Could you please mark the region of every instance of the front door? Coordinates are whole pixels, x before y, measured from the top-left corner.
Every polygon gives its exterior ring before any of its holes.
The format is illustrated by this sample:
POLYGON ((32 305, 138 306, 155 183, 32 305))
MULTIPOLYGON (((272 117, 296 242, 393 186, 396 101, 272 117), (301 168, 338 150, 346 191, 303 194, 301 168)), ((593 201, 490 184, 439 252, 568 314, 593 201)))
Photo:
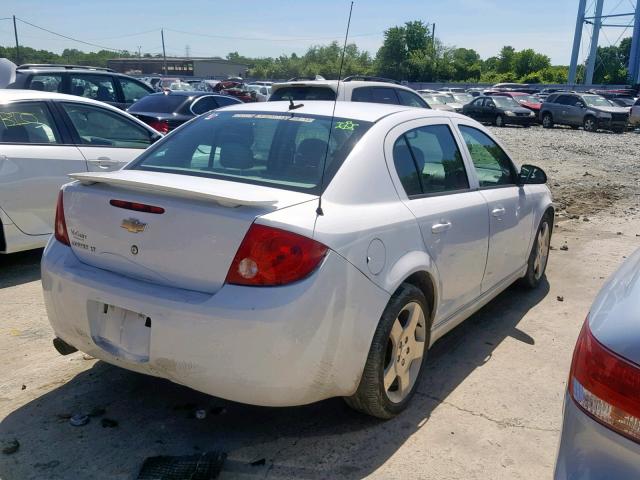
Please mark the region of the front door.
POLYGON ((517 173, 513 164, 501 147, 482 131, 472 126, 460 123, 459 128, 478 178, 479 192, 488 204, 490 241, 486 269, 482 283, 482 293, 490 289, 519 271, 526 264, 531 236, 533 217, 530 201, 527 201, 525 189, 517 184, 517 173))
POLYGON ((63 144, 61 135, 45 102, 14 102, 0 106, 0 206, 19 229, 25 234, 34 235, 50 234, 53 230, 56 200, 60 187, 69 181, 68 174, 87 170, 86 161, 76 146, 63 144))
POLYGON ((443 119, 413 121, 395 128, 387 138, 392 144, 393 165, 389 166, 397 172, 398 191, 406 193, 400 197, 416 218, 423 238, 425 249, 436 266, 438 274, 439 302, 436 314, 435 324, 445 320, 479 295, 487 254, 489 229, 486 202, 480 192, 472 190, 463 158, 448 121, 443 119))
POLYGON ((146 148, 152 143, 154 134, 122 114, 97 106, 73 102, 59 102, 59 106, 62 114, 68 119, 76 144, 86 159, 90 171, 110 171, 119 169, 137 157, 146 148))

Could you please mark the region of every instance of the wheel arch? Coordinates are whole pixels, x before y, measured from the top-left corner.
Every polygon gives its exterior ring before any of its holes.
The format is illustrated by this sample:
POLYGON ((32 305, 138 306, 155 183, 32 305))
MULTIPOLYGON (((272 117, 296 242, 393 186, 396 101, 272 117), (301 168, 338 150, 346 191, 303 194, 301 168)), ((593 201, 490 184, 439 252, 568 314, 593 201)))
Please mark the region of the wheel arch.
POLYGON ((439 278, 437 270, 429 255, 423 251, 414 251, 407 253, 396 262, 390 270, 387 279, 387 291, 393 294, 400 288, 403 283, 408 283, 413 285, 420 289, 429 303, 429 311, 430 322, 433 322, 438 305, 439 284, 439 278))

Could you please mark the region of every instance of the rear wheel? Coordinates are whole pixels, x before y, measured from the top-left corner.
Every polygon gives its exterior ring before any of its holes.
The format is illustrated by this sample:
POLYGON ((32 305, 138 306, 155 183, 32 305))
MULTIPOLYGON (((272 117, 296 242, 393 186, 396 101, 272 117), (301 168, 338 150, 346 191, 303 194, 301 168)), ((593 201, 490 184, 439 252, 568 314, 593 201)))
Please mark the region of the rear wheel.
POLYGON ((495 126, 499 127, 503 127, 505 126, 504 119, 502 115, 497 115, 494 121, 495 126))
POLYGON ((351 407, 362 412, 379 418, 390 419, 406 408, 417 387, 430 339, 430 324, 428 320, 428 304, 421 290, 410 284, 403 284, 391 298, 382 315, 374 336, 358 389, 352 397, 345 397, 346 403, 351 407))
POLYGON ((548 212, 542 219, 539 226, 528 261, 528 267, 525 276, 521 279, 521 283, 525 286, 531 288, 536 288, 541 282, 545 273, 549 254, 552 229, 552 215, 548 212))
POLYGON ((595 118, 591 116, 587 116, 584 121, 583 123, 583 127, 585 131, 592 132, 596 132, 597 130, 597 125, 596 120, 595 118))
POLYGON ((544 128, 552 128, 554 125, 553 119, 551 114, 549 113, 545 113, 542 117, 542 124, 544 128))

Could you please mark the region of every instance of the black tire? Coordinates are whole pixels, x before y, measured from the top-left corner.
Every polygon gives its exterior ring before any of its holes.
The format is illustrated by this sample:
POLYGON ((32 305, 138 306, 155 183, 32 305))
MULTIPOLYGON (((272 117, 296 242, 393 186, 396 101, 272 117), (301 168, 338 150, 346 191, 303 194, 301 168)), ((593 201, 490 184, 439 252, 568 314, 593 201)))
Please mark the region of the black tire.
POLYGON ((504 118, 502 115, 498 114, 495 118, 494 121, 494 125, 497 127, 505 127, 504 118))
POLYGON ((590 132, 596 132, 597 130, 597 122, 596 118, 590 115, 584 118, 583 127, 585 131, 590 132))
MULTIPOLYGON (((390 299, 382 315, 377 328, 374 334, 371 346, 359 385, 354 395, 343 398, 350 407, 363 413, 383 419, 389 419, 397 415, 406 408, 417 388, 426 356, 430 338, 430 312, 428 303, 422 291, 413 285, 404 283, 390 299), (424 348, 421 359, 414 359, 419 365, 409 392, 398 402, 392 401, 384 386, 384 372, 390 361, 395 363, 395 355, 398 353, 390 338, 394 324, 406 307, 415 303, 421 307, 424 314, 423 324, 424 342, 424 348)), ((414 368, 413 363, 407 364, 407 370, 414 368)), ((400 346, 402 351, 407 344, 403 346, 401 341, 400 346)), ((399 376, 392 385, 399 381, 399 376)))
POLYGON ((551 114, 549 113, 544 113, 542 117, 542 124, 543 128, 553 128, 554 124, 553 118, 551 114))
POLYGON ((552 214, 548 212, 545 214, 540 222, 528 260, 527 266, 528 266, 525 276, 520 280, 520 284, 525 287, 532 289, 537 288, 544 278, 549 255, 551 238, 553 225, 553 219, 552 214), (544 253, 544 263, 539 266, 536 261, 537 257, 539 242, 539 237, 544 234, 545 229, 546 229, 548 236, 546 240, 546 253, 544 253))

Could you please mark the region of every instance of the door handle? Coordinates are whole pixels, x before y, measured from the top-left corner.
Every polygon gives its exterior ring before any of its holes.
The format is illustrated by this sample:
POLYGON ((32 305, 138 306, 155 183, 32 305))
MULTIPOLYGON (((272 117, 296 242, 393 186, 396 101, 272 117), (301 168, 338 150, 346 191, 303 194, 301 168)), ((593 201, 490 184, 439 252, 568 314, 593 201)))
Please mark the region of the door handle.
POLYGON ((96 165, 100 168, 103 169, 107 169, 116 165, 120 162, 112 160, 108 157, 100 157, 96 159, 92 159, 86 160, 90 163, 96 165))
POLYGON ((444 232, 450 229, 452 225, 451 222, 444 222, 446 223, 441 223, 433 224, 431 229, 432 233, 436 234, 444 232))
POLYGON ((498 217, 502 216, 505 212, 506 211, 505 208, 501 207, 497 207, 499 208, 494 208, 491 212, 492 216, 497 217, 498 217))

